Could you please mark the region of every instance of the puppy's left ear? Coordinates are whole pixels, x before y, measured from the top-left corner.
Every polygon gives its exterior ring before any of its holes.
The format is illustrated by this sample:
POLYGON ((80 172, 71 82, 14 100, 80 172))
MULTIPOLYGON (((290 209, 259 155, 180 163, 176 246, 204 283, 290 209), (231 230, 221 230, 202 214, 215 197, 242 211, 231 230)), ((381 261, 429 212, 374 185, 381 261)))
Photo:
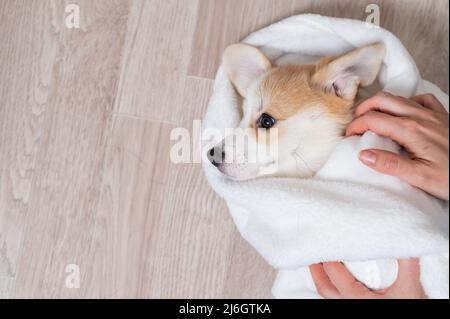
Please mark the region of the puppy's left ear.
POLYGON ((262 52, 256 48, 245 44, 235 44, 228 47, 225 51, 222 58, 224 67, 231 81, 242 97, 245 97, 249 86, 257 79, 271 68, 271 63, 267 57, 262 52))
POLYGON ((311 80, 329 92, 334 92, 336 95, 348 100, 354 100, 358 91, 359 86, 368 86, 374 82, 379 72, 384 59, 386 50, 384 44, 380 43, 370 45, 360 48, 335 59, 327 58, 321 61, 316 67, 316 71, 311 80))

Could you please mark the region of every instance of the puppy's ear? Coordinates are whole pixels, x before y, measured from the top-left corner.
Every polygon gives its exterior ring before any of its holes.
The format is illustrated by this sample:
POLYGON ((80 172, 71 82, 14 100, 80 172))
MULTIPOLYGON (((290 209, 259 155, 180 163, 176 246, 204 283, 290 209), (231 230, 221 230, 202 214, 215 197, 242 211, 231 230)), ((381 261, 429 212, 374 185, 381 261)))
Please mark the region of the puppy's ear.
POLYGON ((350 52, 340 57, 334 59, 330 58, 323 59, 316 67, 316 71, 312 78, 313 82, 324 88, 327 92, 334 92, 336 95, 348 100, 354 100, 356 96, 359 86, 368 86, 374 82, 379 72, 385 56, 385 46, 381 43, 378 43, 360 48, 350 52))
POLYGON ((271 68, 271 63, 261 51, 251 46, 243 44, 235 44, 228 47, 223 54, 223 65, 230 79, 241 96, 245 97, 247 89, 253 81, 263 74, 269 69, 271 68))

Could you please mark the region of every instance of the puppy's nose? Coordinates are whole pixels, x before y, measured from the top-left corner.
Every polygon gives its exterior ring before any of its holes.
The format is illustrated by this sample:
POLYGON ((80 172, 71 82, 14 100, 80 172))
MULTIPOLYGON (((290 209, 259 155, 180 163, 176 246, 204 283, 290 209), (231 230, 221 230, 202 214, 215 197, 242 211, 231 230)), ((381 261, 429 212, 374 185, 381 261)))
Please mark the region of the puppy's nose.
POLYGON ((225 153, 221 147, 215 147, 208 151, 208 158, 212 164, 216 167, 218 167, 225 159, 225 153))

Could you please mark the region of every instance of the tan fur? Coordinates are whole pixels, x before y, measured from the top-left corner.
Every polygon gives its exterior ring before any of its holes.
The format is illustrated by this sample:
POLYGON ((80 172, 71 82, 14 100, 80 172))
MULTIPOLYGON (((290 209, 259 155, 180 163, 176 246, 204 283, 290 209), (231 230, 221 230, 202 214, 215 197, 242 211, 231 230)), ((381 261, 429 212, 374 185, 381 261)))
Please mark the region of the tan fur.
POLYGON ((264 107, 264 111, 279 120, 285 120, 300 112, 308 107, 315 107, 319 105, 325 106, 330 115, 340 118, 346 121, 350 118, 353 102, 341 98, 337 96, 332 92, 325 92, 317 83, 313 83, 311 79, 316 69, 315 65, 304 65, 302 66, 286 66, 274 69, 270 73, 261 83, 261 91, 264 107))

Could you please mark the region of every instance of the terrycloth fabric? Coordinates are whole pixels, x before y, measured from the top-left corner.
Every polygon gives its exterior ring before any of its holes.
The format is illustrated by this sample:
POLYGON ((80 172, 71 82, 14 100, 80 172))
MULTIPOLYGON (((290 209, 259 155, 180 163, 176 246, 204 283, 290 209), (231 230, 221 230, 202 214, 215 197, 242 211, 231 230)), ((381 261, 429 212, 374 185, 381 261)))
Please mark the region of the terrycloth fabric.
MULTIPOLYGON (((390 140, 369 132, 361 137, 347 138, 339 145, 323 168, 311 179, 266 178, 245 182, 231 181, 217 171, 208 161, 204 160, 204 170, 208 180, 216 192, 226 200, 235 223, 243 237, 274 267, 280 270, 273 289, 274 296, 278 298, 318 298, 307 266, 314 263, 329 261, 343 261, 357 278, 373 289, 388 287, 397 277, 397 258, 421 257, 421 278, 425 291, 430 298, 449 298, 448 213, 448 204, 435 199, 395 178, 379 174, 362 165, 358 159, 359 150, 367 148, 378 148, 399 152, 399 147, 390 140)), ((277 64, 290 63, 294 61, 313 61, 322 56, 338 55, 368 44, 383 41, 388 49, 379 80, 385 91, 408 97, 428 91, 435 93, 448 108, 448 97, 434 85, 422 80, 414 61, 397 38, 387 31, 359 21, 330 18, 314 15, 301 15, 289 18, 250 35, 244 42, 260 48, 277 64)), ((237 127, 241 119, 240 100, 222 68, 217 73, 214 91, 203 125, 205 135, 209 128, 224 129, 237 127)), ((212 145, 212 141, 204 142, 202 151, 206 153, 212 145)))

